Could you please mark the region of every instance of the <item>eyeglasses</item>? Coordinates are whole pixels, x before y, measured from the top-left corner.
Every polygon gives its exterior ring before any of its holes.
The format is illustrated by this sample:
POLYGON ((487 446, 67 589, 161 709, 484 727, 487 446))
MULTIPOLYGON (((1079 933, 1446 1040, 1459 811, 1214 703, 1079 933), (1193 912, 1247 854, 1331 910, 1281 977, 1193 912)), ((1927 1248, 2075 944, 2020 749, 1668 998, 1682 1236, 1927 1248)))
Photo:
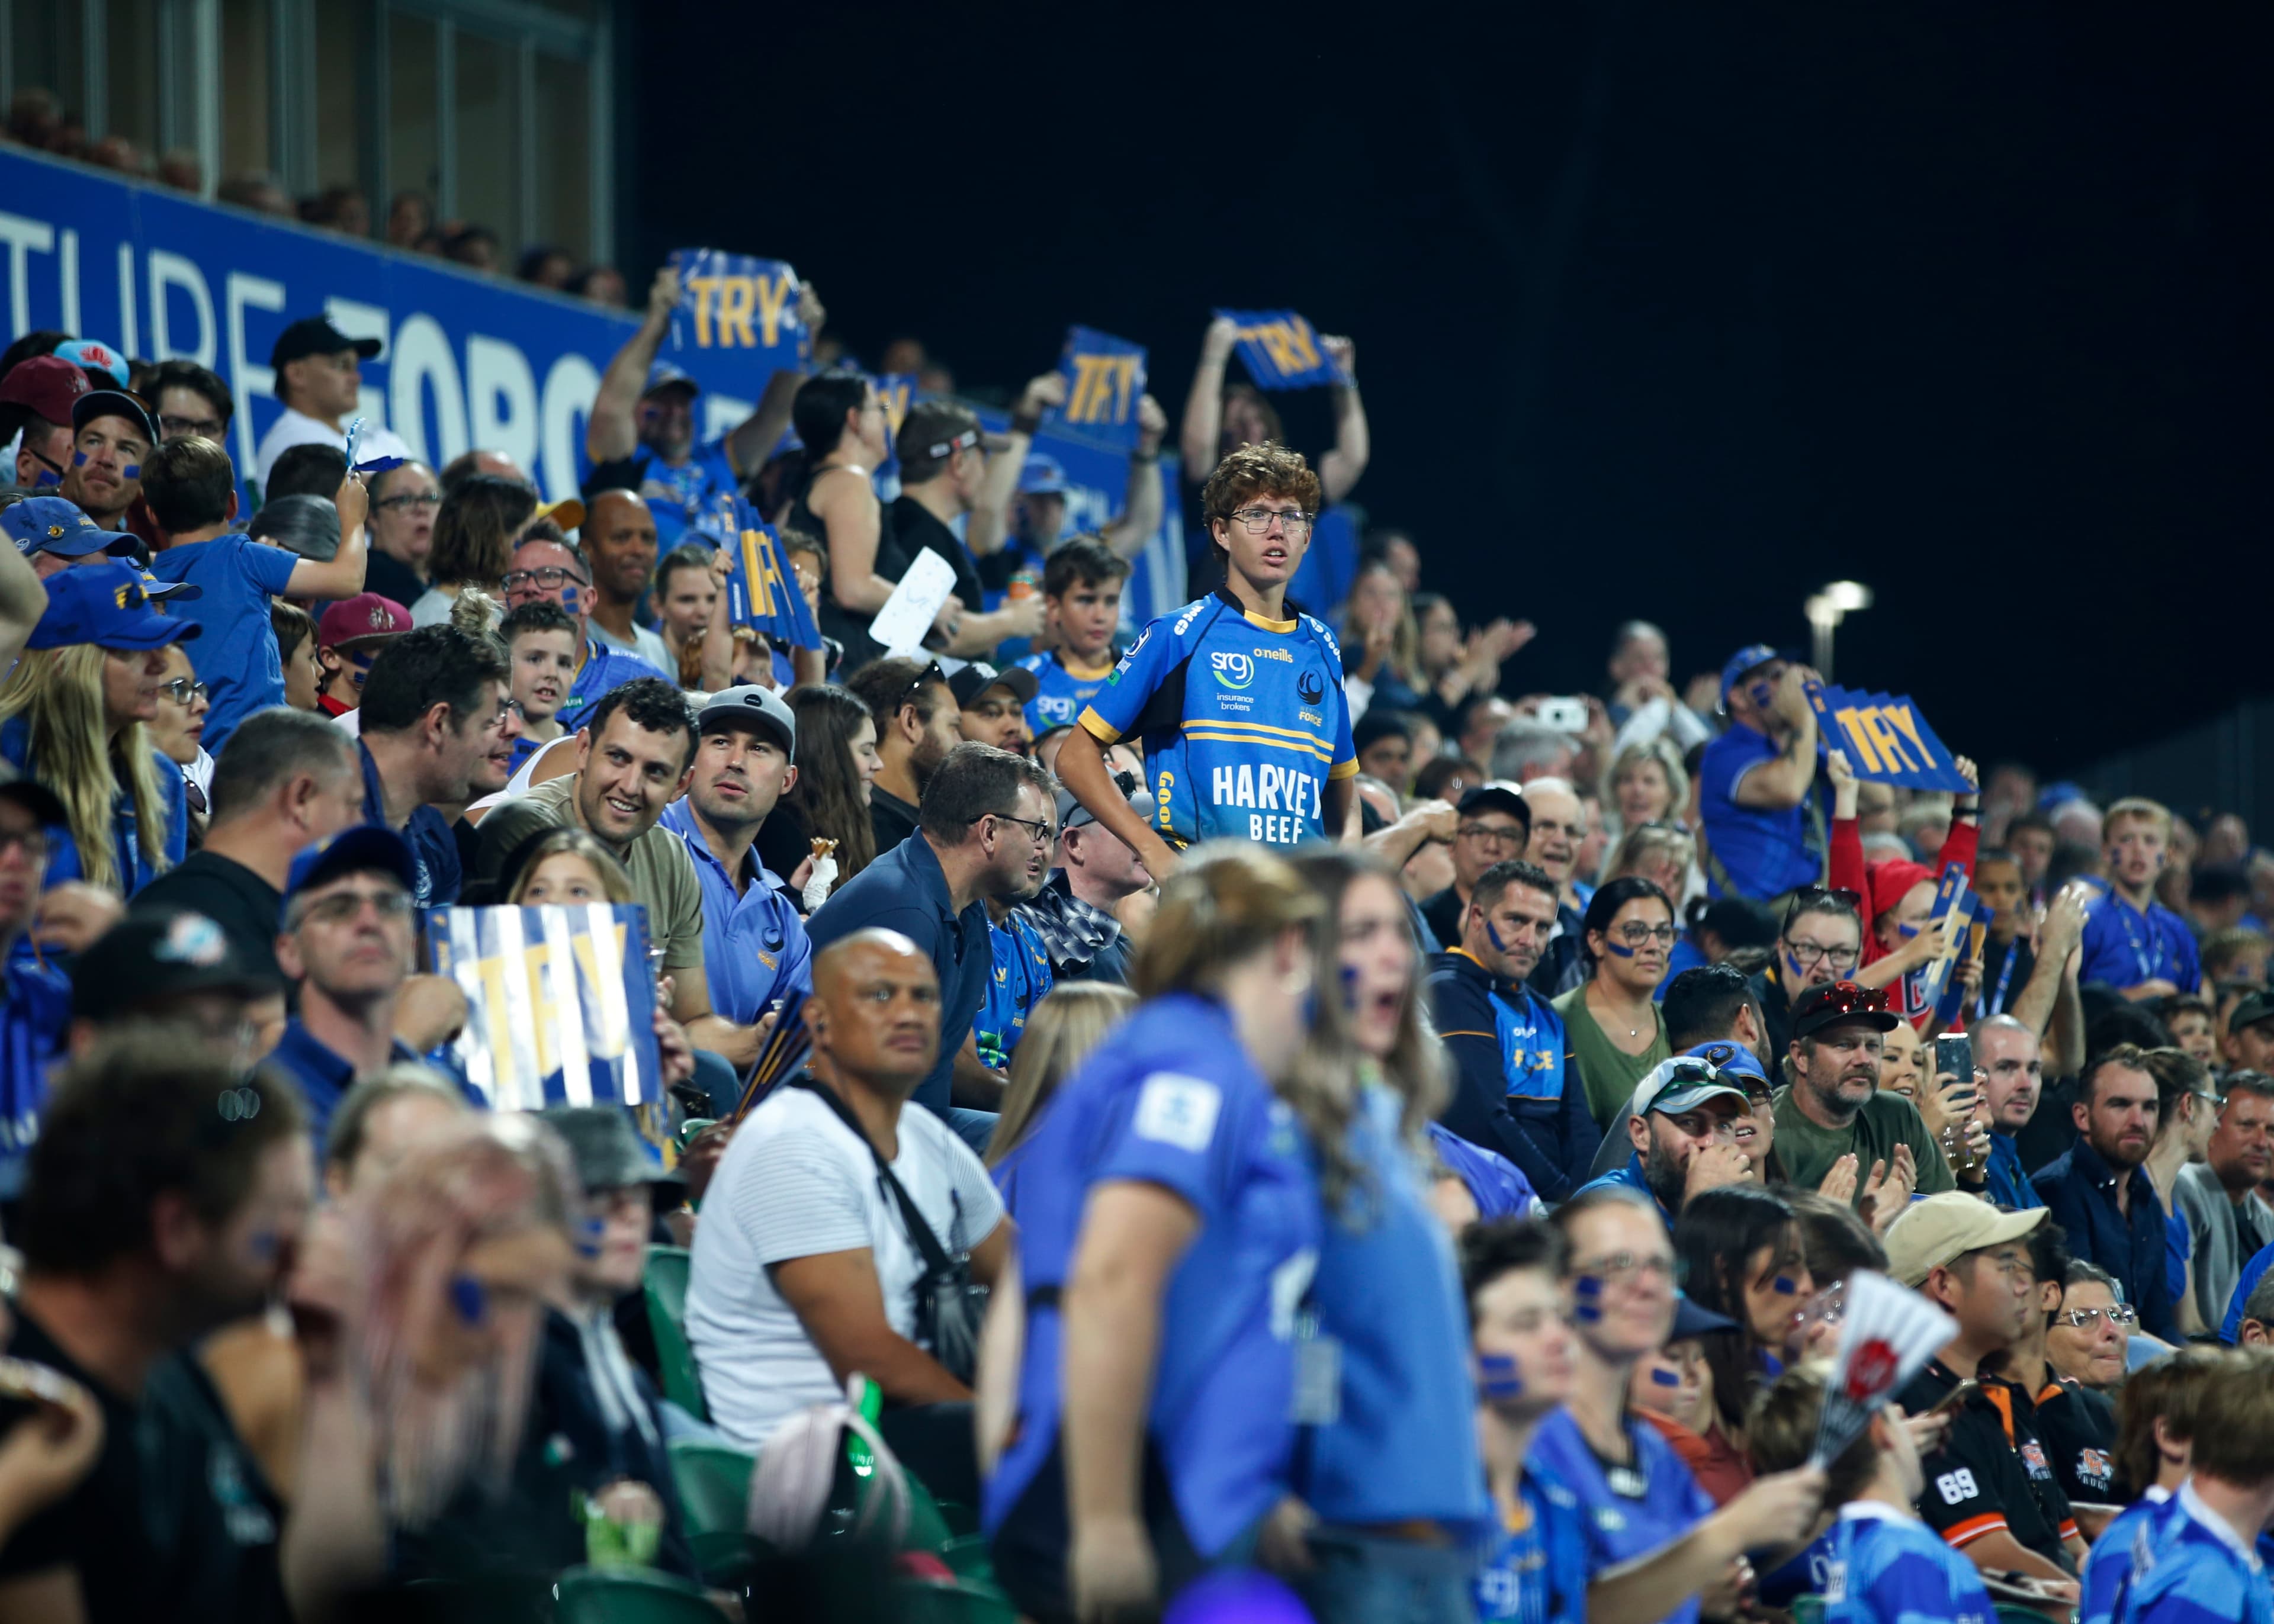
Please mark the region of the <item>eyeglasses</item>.
POLYGON ((2105 1316, 2112 1325, 2127 1329, 2138 1324, 2139 1317, 2136 1309, 2129 1305, 2119 1304, 2109 1308, 2074 1308, 2057 1312, 2052 1318, 2080 1330, 2091 1329, 2105 1316))
POLYGON ((1037 846, 1047 848, 1056 840, 1058 831, 1046 820, 1028 820, 1005 814, 985 814, 997 817, 999 821, 1020 825, 1028 831, 1030 838, 1037 846))
POLYGON ((224 425, 217 418, 192 418, 162 415, 158 419, 162 439, 169 440, 178 438, 200 437, 217 440, 223 431, 224 425))
POLYGON ((1528 832, 1520 827, 1501 827, 1472 823, 1459 825, 1456 831, 1458 838, 1491 845, 1523 845, 1528 841, 1528 832))
POLYGON ((522 590, 533 586, 540 590, 556 590, 570 581, 579 584, 589 584, 587 578, 565 567, 549 566, 531 569, 508 571, 501 579, 501 585, 508 592, 522 590))
POLYGON ((188 706, 196 699, 208 696, 210 690, 208 685, 203 681, 192 679, 178 678, 159 684, 159 692, 176 704, 188 706))
POLYGON ((442 499, 438 492, 420 493, 409 493, 384 498, 373 504, 374 508, 384 510, 401 511, 410 509, 438 510, 442 499))
POLYGON ((0 830, 0 859, 4 859, 12 853, 20 849, 27 863, 36 866, 45 863, 49 852, 49 844, 43 831, 36 830, 20 831, 0 830))
POLYGON ((344 924, 357 919, 366 904, 373 906, 383 921, 407 917, 414 905, 409 893, 397 888, 380 891, 354 891, 332 893, 308 904, 301 914, 302 921, 317 921, 332 925, 344 924))
POLYGON ((1639 947, 1646 943, 1654 942, 1663 947, 1670 948, 1679 934, 1671 923, 1651 926, 1638 921, 1630 921, 1616 928, 1615 934, 1619 939, 1630 947, 1639 947))
POLYGON ((1308 534, 1314 515, 1300 510, 1285 511, 1261 508, 1249 508, 1232 512, 1227 518, 1239 522, 1248 534, 1257 536, 1267 534, 1275 520, 1283 523, 1285 535, 1295 537, 1308 534))
POLYGON ((1593 1276, 1608 1284, 1624 1284, 1645 1274, 1654 1274, 1670 1282, 1675 1276, 1675 1262, 1671 1257, 1660 1254, 1639 1255, 1630 1252, 1616 1252, 1590 1261, 1575 1263, 1570 1267, 1572 1276, 1593 1276))
POLYGON ((1829 947, 1811 943, 1801 943, 1787 938, 1784 944, 1796 964, 1804 970, 1811 968, 1820 960, 1828 961, 1836 971, 1852 968, 1859 959, 1859 949, 1829 947))

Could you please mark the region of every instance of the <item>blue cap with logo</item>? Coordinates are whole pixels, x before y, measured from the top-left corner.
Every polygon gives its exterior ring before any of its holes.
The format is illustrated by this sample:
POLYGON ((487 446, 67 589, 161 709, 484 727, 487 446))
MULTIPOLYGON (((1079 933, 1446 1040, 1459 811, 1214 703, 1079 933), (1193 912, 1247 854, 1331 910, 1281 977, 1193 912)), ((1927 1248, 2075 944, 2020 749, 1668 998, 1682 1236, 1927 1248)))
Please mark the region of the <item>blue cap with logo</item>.
POLYGON ((642 392, 644 395, 652 394, 661 388, 676 386, 685 388, 690 397, 700 393, 700 386, 694 378, 682 368, 669 360, 659 358, 651 364, 642 392))
POLYGON ((61 497, 30 497, 0 512, 0 528, 26 558, 43 552, 64 558, 76 559, 101 552, 124 556, 140 547, 139 539, 127 533, 105 530, 75 504, 61 497))
POLYGON ((1774 1086, 1753 1052, 1741 1043, 1722 1040, 1700 1044, 1683 1051, 1684 1056, 1704 1061, 1727 1079, 1751 1079, 1766 1086, 1774 1086))
POLYGON ((70 568, 47 579, 48 606, 26 645, 34 650, 91 643, 110 650, 152 650, 202 635, 200 624, 164 613, 151 605, 138 569, 121 562, 70 568))
POLYGON ((86 369, 102 372, 122 390, 130 387, 131 372, 128 363, 116 350, 96 340, 79 338, 60 343, 52 353, 86 369))
POLYGON ((365 823, 351 827, 303 850, 291 862, 282 894, 283 911, 289 914, 291 900, 304 890, 350 874, 369 871, 385 873, 396 879, 406 891, 416 893, 419 875, 417 859, 404 838, 380 823, 365 823))
POLYGON ((1721 670, 1720 691, 1721 707, 1726 710, 1728 696, 1739 681, 1751 672, 1783 658, 1776 649, 1767 643, 1757 643, 1742 649, 1729 658, 1721 670))
POLYGON ((1023 463, 1017 493, 1023 495, 1047 494, 1065 494, 1070 488, 1062 464, 1053 456, 1037 454, 1029 455, 1023 463))

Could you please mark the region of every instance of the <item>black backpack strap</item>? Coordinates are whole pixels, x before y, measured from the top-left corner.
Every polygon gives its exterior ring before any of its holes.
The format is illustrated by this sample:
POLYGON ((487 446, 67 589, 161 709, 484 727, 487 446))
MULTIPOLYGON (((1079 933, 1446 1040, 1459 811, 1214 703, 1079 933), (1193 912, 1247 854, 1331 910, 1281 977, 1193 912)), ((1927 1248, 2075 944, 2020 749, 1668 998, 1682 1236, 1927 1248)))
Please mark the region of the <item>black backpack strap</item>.
POLYGON ((915 1202, 847 1105, 831 1088, 807 1074, 790 1079, 792 1085, 808 1090, 821 1099, 870 1153, 881 1179, 900 1208, 911 1239, 923 1257, 929 1273, 938 1280, 953 1277, 954 1265, 915 1202))

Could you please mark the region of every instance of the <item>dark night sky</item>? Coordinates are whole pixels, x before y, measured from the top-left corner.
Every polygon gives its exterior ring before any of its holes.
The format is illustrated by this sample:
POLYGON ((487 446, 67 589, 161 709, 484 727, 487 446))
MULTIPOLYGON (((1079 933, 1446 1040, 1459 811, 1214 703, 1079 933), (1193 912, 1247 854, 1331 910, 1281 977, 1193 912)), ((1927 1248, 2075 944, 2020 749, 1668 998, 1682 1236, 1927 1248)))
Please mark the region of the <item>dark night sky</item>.
MULTIPOLYGON (((1611 626, 1639 613, 1668 628, 1679 677, 1756 638, 1803 644, 1802 597, 1825 579, 1861 578, 1879 602, 1841 632, 1841 680, 1915 694, 1954 748, 2066 769, 2268 691, 2269 321, 2271 13, 2261 7, 1650 3, 1449 11, 1152 7, 771 7, 721 34, 716 0, 646 0, 629 12, 635 99, 626 216, 636 274, 691 242, 788 258, 825 293, 835 327, 870 360, 898 333, 919 334, 967 385, 1012 385, 1050 365, 1073 320, 1148 343, 1155 392, 1176 417, 1210 305, 1289 305, 1357 340, 1374 455, 1355 499, 1422 540, 1428 584, 1542 628, 1506 673, 1510 692, 1596 687, 1611 626)), ((1315 454, 1327 435, 1321 402, 1291 413, 1291 439, 1315 454)))

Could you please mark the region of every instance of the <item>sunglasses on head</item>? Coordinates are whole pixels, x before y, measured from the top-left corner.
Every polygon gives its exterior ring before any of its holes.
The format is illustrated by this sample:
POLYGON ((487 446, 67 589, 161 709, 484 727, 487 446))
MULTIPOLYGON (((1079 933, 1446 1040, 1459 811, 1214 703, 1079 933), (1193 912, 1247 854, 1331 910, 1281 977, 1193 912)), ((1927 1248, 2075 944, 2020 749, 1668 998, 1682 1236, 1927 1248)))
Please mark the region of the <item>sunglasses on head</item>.
POLYGON ((1860 918, 1863 898, 1860 893, 1850 889, 1812 886, 1797 891, 1794 895, 1784 920, 1783 931, 1788 932, 1795 921, 1805 914, 1824 911, 1824 904, 1834 904, 1848 913, 1860 918))
POLYGON ((1887 990, 1880 988, 1867 989, 1845 981, 1830 983, 1822 989, 1811 1009, 1811 1014, 1820 1016, 1827 1013, 1844 1016, 1865 1013, 1884 1013, 1890 1008, 1887 990))

